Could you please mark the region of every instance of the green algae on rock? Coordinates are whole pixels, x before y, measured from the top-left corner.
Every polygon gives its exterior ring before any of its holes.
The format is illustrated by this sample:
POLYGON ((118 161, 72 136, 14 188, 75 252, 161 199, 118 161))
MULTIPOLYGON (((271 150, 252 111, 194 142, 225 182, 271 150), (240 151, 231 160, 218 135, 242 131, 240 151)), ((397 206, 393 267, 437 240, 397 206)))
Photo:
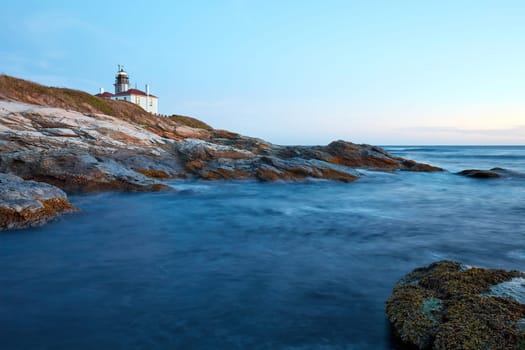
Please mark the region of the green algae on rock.
POLYGON ((523 298, 525 294, 525 276, 524 272, 473 268, 451 261, 440 261, 425 267, 416 269, 404 277, 394 288, 392 296, 386 301, 386 313, 395 333, 400 337, 402 341, 419 349, 450 350, 458 349, 469 350, 488 350, 525 349, 525 306, 523 298))

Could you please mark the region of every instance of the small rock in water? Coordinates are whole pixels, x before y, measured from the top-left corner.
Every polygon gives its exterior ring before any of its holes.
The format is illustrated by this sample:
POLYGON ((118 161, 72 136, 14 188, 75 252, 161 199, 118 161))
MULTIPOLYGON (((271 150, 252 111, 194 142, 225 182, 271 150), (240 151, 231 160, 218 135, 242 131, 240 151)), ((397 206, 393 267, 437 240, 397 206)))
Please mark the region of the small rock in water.
POLYGON ((456 173, 459 175, 473 178, 484 179, 496 178, 500 178, 503 176, 502 175, 494 171, 482 170, 473 169, 469 169, 456 173))
POLYGON ((449 350, 460 349, 478 350, 525 349, 525 274, 521 272, 476 268, 464 269, 460 263, 449 261, 440 261, 425 267, 416 269, 404 277, 394 288, 392 296, 386 301, 386 312, 396 334, 406 343, 421 349, 449 350))

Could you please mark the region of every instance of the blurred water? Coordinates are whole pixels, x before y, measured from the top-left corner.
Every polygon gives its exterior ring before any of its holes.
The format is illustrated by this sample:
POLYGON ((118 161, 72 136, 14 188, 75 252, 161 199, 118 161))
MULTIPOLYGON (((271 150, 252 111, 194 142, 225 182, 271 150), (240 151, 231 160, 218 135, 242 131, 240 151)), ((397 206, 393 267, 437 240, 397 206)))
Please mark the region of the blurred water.
POLYGON ((525 146, 499 146, 495 147, 481 146, 427 146, 423 147, 419 146, 386 146, 385 149, 392 153, 402 157, 419 161, 431 161, 433 165, 439 166, 451 171, 455 172, 467 169, 479 169, 481 168, 485 170, 497 167, 506 168, 518 172, 525 173, 525 164, 524 160, 525 146))
MULTIPOLYGON (((391 339, 389 327, 384 315, 384 303, 396 281, 413 268, 441 259, 457 259, 467 264, 509 269, 525 269, 525 180, 520 177, 485 181, 461 177, 448 172, 431 174, 367 172, 367 176, 352 184, 317 181, 304 183, 200 182, 173 182, 176 191, 169 193, 108 193, 70 198, 82 213, 66 216, 42 228, 0 234, 0 349, 389 349, 401 348, 391 339)), ((407 147, 387 147, 392 153, 439 165, 453 171, 468 168, 487 168, 498 166, 517 171, 524 171, 525 148, 407 147)))

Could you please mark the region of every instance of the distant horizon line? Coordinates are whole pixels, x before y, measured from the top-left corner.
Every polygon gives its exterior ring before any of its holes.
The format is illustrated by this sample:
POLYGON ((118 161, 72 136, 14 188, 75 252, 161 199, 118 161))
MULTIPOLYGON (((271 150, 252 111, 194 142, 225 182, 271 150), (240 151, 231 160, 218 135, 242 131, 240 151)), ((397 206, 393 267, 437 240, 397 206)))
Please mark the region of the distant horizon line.
POLYGON ((429 144, 425 145, 419 144, 392 144, 388 145, 379 145, 382 147, 525 147, 525 144, 508 144, 504 145, 500 144, 491 144, 483 145, 471 144, 473 145, 467 144, 456 145, 452 144, 433 144, 435 145, 429 144))

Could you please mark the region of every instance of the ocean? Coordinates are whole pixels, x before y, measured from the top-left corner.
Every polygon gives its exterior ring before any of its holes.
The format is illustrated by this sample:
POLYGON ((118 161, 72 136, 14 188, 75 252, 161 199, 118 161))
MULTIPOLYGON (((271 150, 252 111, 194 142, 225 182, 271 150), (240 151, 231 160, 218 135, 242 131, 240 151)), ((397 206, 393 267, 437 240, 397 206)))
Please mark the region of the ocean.
POLYGON ((173 181, 174 191, 158 193, 109 193, 69 196, 72 203, 83 210, 79 213, 65 216, 43 227, 0 234, 0 348, 10 350, 23 349, 321 349, 402 349, 393 336, 384 313, 384 304, 397 280, 413 269, 441 259, 457 260, 466 264, 494 268, 525 270, 525 147, 435 147, 391 146, 385 148, 393 154, 443 167, 449 171, 438 173, 387 173, 366 171, 362 179, 348 184, 326 181, 308 181, 300 183, 212 182, 173 181), (501 179, 481 180, 457 176, 454 172, 471 168, 488 169, 498 166, 516 172, 515 176, 501 179))

